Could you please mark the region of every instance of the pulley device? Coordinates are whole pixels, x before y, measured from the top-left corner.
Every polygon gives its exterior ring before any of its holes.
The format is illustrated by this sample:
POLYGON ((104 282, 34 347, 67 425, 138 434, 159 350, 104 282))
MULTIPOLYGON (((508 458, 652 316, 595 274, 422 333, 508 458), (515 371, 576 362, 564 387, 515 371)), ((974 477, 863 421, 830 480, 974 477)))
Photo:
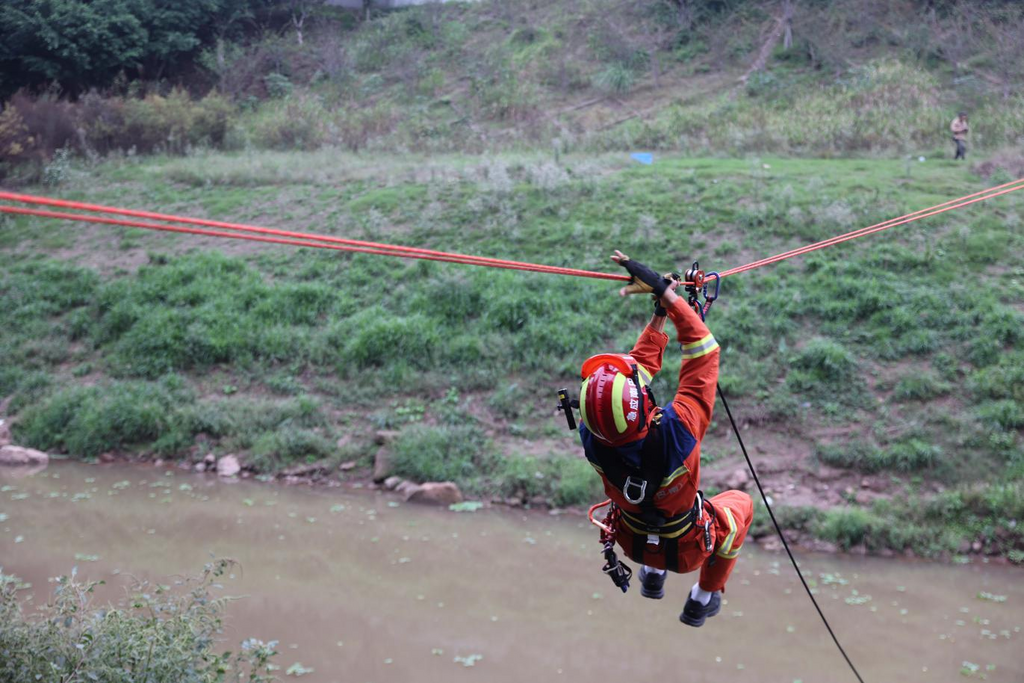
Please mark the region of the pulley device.
POLYGON ((698 261, 694 261, 690 269, 686 271, 684 287, 688 295, 688 303, 703 321, 707 313, 719 295, 720 289, 720 276, 718 272, 712 272, 706 273, 700 269, 698 261), (713 285, 713 290, 708 289, 713 285))

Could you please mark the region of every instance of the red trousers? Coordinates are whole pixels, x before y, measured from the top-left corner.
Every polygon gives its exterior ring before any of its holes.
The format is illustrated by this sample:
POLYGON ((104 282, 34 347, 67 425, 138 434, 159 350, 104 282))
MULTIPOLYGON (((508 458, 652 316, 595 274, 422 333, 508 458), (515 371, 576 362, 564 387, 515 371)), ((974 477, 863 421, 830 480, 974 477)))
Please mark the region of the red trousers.
POLYGON ((708 499, 714 510, 714 519, 709 519, 710 510, 706 507, 704 516, 698 523, 677 537, 658 536, 658 545, 650 544, 648 535, 631 530, 625 520, 620 521, 616 541, 633 560, 648 566, 680 573, 687 573, 700 568, 699 588, 708 591, 723 591, 753 519, 753 502, 749 495, 740 491, 730 490, 708 499), (703 528, 704 521, 710 521, 711 551, 707 550, 703 528))

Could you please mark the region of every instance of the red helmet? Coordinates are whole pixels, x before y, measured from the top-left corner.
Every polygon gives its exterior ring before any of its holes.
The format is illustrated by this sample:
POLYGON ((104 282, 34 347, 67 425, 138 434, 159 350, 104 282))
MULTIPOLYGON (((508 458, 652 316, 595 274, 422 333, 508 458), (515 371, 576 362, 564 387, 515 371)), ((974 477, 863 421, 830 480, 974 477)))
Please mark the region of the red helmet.
POLYGON ((617 446, 643 438, 647 432, 651 406, 646 395, 646 387, 651 380, 651 374, 628 354, 599 354, 586 360, 581 369, 582 383, 579 403, 582 419, 587 428, 600 440, 613 446, 617 446))

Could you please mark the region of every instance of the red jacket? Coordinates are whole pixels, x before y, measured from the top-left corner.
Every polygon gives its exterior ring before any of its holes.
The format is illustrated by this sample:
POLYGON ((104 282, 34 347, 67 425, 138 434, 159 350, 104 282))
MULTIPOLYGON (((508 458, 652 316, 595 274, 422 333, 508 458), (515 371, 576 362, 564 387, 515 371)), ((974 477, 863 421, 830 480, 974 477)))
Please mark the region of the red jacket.
MULTIPOLYGON (((654 505, 662 515, 669 517, 684 513, 692 508, 699 485, 700 443, 710 423, 715 399, 720 353, 719 345, 703 322, 681 296, 668 310, 668 315, 675 327, 683 358, 677 391, 671 403, 660 410, 660 420, 654 414, 650 430, 660 430, 666 465, 665 474, 654 497, 654 505)), ((602 476, 606 493, 623 511, 641 513, 639 506, 629 503, 621 490, 611 483, 600 467, 600 452, 609 449, 638 467, 644 439, 616 447, 611 447, 599 441, 584 425, 580 425, 580 437, 588 460, 602 476)), ((630 355, 654 376, 660 371, 668 336, 647 326, 641 334, 630 355)))

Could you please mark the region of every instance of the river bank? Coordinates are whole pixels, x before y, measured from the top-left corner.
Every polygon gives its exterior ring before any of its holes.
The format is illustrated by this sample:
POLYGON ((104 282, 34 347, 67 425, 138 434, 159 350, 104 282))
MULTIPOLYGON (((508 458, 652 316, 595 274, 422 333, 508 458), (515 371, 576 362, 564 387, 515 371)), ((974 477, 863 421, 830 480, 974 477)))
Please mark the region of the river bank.
MULTIPOLYGON (((334 465, 318 462, 297 465, 276 474, 260 474, 240 465, 236 456, 213 457, 209 455, 196 462, 189 461, 141 460, 107 453, 104 458, 82 465, 104 471, 124 468, 143 474, 154 471, 188 473, 206 482, 235 482, 248 481, 255 485, 326 491, 336 490, 342 493, 375 493, 390 503, 412 503, 416 506, 474 510, 481 509, 534 512, 586 521, 587 505, 557 506, 550 497, 536 495, 531 498, 464 494, 456 482, 414 482, 392 474, 384 457, 371 468, 354 461, 334 465)), ((814 522, 823 518, 827 511, 814 508, 780 506, 772 500, 776 516, 783 528, 790 546, 806 552, 855 556, 901 557, 909 559, 920 557, 934 561, 963 565, 972 563, 1021 564, 1004 555, 984 553, 981 542, 961 546, 961 552, 920 555, 909 548, 897 549, 878 544, 870 548, 864 543, 842 545, 818 533, 814 522)), ((711 470, 706 474, 704 487, 711 495, 725 488, 747 490, 755 501, 755 519, 749 537, 767 552, 778 553, 784 548, 747 470, 711 470)), ((7 476, 23 477, 45 472, 47 462, 28 466, 0 468, 7 476)), ((57 457, 50 460, 57 468, 69 464, 68 458, 57 457)))

